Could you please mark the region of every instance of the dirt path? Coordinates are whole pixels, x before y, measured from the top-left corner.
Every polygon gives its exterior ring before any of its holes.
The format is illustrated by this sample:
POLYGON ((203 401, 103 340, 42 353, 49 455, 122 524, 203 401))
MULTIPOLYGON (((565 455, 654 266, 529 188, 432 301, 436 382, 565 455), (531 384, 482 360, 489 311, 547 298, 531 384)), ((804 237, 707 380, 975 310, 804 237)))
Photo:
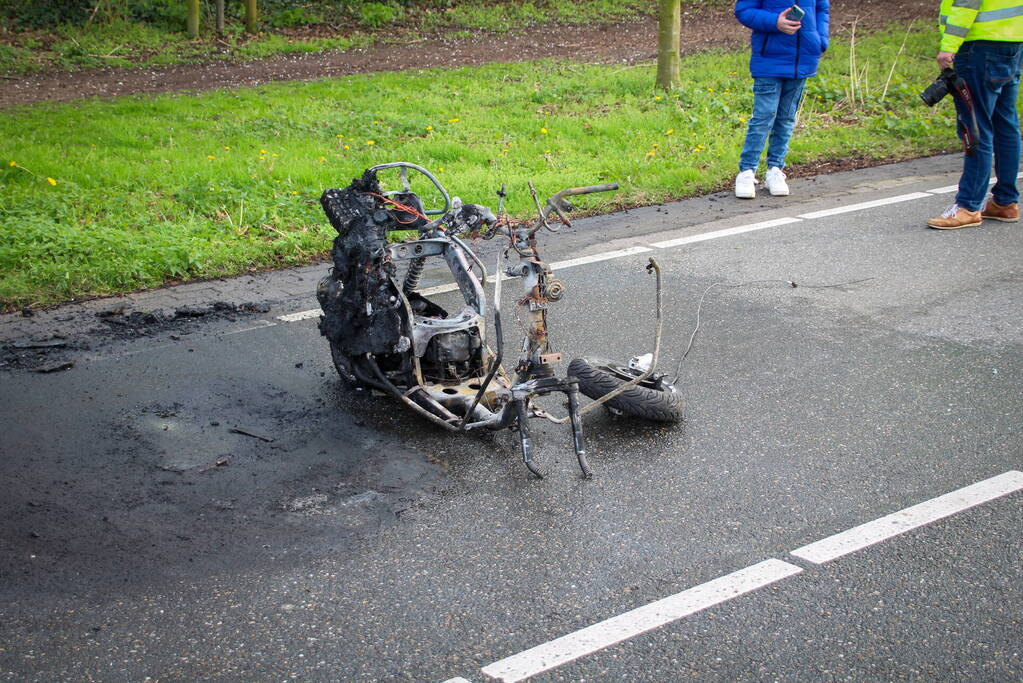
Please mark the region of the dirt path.
MULTIPOLYGON (((624 23, 598 26, 566 26, 509 36, 479 35, 474 38, 453 40, 438 36, 347 51, 296 55, 238 63, 222 61, 157 69, 97 69, 74 72, 52 72, 25 78, 8 78, 0 83, 0 109, 46 101, 67 101, 87 97, 106 97, 131 94, 176 92, 258 85, 273 81, 308 80, 360 73, 518 61, 542 58, 570 58, 588 62, 620 62, 628 64, 656 60, 656 19, 652 17, 624 23)), ((840 35, 855 23, 859 30, 876 28, 890 22, 905 23, 913 20, 936 21, 937 5, 931 0, 907 0, 896 4, 886 0, 848 0, 832 3, 832 35, 840 35)), ((684 14, 682 24, 682 54, 717 48, 734 48, 743 45, 749 32, 736 22, 729 8, 684 14)))

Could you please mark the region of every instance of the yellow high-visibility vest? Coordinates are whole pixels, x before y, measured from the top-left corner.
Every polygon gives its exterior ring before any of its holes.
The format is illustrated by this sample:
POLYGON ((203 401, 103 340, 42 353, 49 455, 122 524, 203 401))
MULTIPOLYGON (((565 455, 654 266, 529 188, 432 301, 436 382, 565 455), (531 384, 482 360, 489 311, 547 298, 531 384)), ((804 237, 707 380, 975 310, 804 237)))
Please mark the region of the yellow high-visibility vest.
POLYGON ((941 35, 940 51, 956 53, 965 40, 984 40, 1010 42, 1023 42, 1023 0, 942 0, 939 19, 941 35))

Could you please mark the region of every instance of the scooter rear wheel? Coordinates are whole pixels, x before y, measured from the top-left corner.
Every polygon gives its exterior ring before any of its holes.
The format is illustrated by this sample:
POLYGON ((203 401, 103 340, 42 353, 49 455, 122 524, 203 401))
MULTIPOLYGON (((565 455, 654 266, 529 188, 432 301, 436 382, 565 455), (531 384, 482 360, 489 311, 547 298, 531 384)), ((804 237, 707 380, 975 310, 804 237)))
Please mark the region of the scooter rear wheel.
MULTIPOLYGON (((683 419, 686 402, 672 385, 665 383, 654 385, 647 383, 641 383, 630 388, 606 402, 605 405, 624 414, 658 422, 675 423, 683 419)), ((612 369, 616 364, 603 359, 591 358, 576 358, 569 364, 568 374, 577 378, 581 393, 594 400, 599 399, 628 381, 620 376, 622 372, 616 372, 612 369)))

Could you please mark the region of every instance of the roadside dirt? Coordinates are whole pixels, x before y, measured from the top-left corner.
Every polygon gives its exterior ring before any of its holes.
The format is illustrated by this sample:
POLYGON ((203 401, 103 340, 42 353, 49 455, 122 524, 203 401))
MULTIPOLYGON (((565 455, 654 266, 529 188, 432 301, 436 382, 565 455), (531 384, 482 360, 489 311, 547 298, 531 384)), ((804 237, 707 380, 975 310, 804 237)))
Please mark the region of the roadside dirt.
MULTIPOLYGON (((407 35, 364 49, 288 56, 238 63, 226 60, 156 69, 95 69, 76 72, 54 72, 23 78, 6 77, 0 92, 0 109, 46 101, 68 101, 82 98, 204 90, 259 85, 275 81, 310 80, 370 72, 462 66, 494 62, 508 62, 547 58, 568 58, 588 62, 631 64, 656 60, 657 18, 650 17, 639 20, 601 26, 571 25, 531 31, 514 35, 478 34, 469 39, 430 35, 407 35)), ((890 24, 904 24, 913 20, 936 21, 937 9, 933 0, 913 0, 893 4, 884 0, 850 0, 832 5, 832 35, 843 35, 855 26, 857 31, 870 30, 890 24)), ((682 19, 682 54, 687 54, 711 49, 740 47, 747 39, 748 30, 738 24, 729 8, 686 12, 682 19)))

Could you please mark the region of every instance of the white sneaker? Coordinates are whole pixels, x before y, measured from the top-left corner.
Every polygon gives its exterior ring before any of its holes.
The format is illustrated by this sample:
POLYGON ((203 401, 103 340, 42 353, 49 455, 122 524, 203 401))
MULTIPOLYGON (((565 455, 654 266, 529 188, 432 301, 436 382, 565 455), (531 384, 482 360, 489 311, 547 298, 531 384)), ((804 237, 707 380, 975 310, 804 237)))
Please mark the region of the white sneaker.
POLYGON ((735 185, 735 196, 739 198, 754 198, 756 194, 756 190, 755 186, 757 181, 753 170, 746 170, 741 172, 736 176, 735 185))
POLYGON ((778 167, 771 167, 766 174, 765 180, 768 187, 769 191, 772 196, 788 196, 790 193, 789 188, 786 182, 786 177, 782 170, 778 167))

